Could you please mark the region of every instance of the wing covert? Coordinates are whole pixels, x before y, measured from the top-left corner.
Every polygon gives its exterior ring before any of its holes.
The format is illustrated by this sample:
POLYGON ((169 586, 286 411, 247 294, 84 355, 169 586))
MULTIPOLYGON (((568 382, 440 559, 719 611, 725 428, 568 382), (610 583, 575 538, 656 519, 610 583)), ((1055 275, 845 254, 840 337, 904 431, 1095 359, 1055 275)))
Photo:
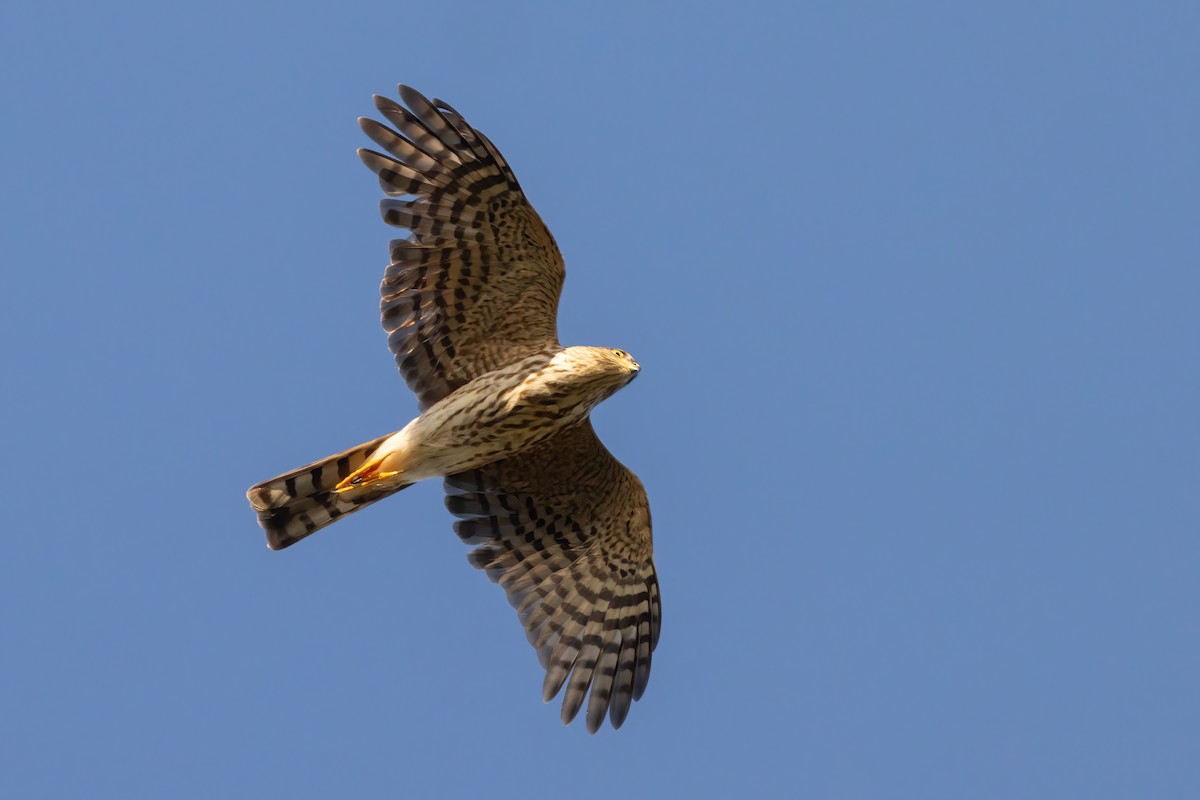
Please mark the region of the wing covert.
POLYGON ((409 237, 391 242, 391 261, 381 286, 381 320, 400 371, 424 409, 475 377, 539 350, 557 346, 556 313, 564 276, 563 259, 551 234, 527 200, 513 172, 494 145, 445 102, 430 100, 403 84, 398 89, 405 106, 376 95, 376 107, 394 128, 367 118, 360 119, 361 129, 387 153, 360 148, 360 159, 377 174, 384 192, 392 197, 381 201, 381 212, 386 223, 411 231, 409 237))
POLYGON ((588 420, 521 454, 477 470, 445 478, 447 508, 459 518, 454 529, 465 542, 477 545, 469 560, 505 589, 546 672, 542 695, 547 702, 565 686, 561 719, 569 723, 587 698, 587 730, 595 733, 607 713, 614 728, 621 726, 633 701, 640 698, 646 687, 661 622, 661 604, 653 557, 649 506, 642 483, 604 448, 588 420))

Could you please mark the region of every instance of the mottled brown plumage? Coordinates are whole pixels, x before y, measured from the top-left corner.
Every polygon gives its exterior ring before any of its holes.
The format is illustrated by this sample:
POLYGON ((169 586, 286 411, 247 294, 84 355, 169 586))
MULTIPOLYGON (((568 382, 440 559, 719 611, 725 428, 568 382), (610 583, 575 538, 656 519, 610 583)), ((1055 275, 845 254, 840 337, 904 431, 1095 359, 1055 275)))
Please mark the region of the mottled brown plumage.
POLYGON ((470 560, 506 590, 546 671, 543 696, 548 702, 567 681, 562 717, 568 723, 576 714, 592 683, 587 713, 588 729, 595 731, 608 710, 614 727, 622 724, 632 700, 639 699, 647 684, 653 647, 657 644, 661 611, 651 551, 649 506, 640 481, 605 449, 586 420, 517 456, 445 479, 448 509, 460 518, 454 529, 465 542, 478 545, 470 560))
POLYGON ((385 222, 412 231, 410 238, 391 242, 391 260, 382 285, 382 321, 399 368, 423 409, 477 376, 534 352, 557 347, 556 312, 564 277, 564 263, 553 237, 525 197, 513 173, 495 147, 444 103, 432 103, 406 85, 398 90, 408 109, 378 95, 374 100, 379 111, 396 127, 396 131, 367 118, 360 119, 361 128, 391 157, 364 148, 358 152, 364 163, 378 174, 384 193, 413 199, 386 199, 380 205, 385 222))
POLYGON ((560 346, 555 318, 565 270, 557 246, 495 146, 446 104, 400 86, 404 106, 377 96, 376 107, 395 128, 360 119, 363 129, 386 153, 359 151, 390 197, 380 204, 385 221, 412 233, 391 245, 392 260, 381 287, 382 322, 399 369, 418 398, 422 413, 401 430, 252 487, 247 494, 273 550, 285 547, 342 517, 425 478, 443 476, 457 534, 476 548, 469 559, 505 589, 546 672, 542 695, 547 701, 563 690, 562 720, 569 723, 587 700, 587 728, 594 733, 607 715, 618 728, 646 686, 662 613, 653 561, 649 505, 641 482, 602 446, 588 419, 591 409, 634 378, 640 368, 626 352, 604 348, 560 346))

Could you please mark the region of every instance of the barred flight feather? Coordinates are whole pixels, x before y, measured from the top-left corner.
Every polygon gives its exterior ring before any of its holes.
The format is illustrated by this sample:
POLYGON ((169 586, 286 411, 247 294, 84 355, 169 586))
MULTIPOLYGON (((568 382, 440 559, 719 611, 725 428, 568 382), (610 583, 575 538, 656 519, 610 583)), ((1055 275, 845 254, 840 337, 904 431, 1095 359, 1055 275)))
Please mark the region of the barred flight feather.
POLYGON ((362 161, 377 174, 388 198, 381 202, 381 213, 386 223, 410 231, 409 238, 393 242, 390 264, 381 287, 381 319, 400 370, 423 410, 482 373, 558 343, 555 316, 563 278, 562 258, 552 236, 526 199, 510 167, 490 143, 444 102, 430 101, 406 86, 399 93, 408 109, 379 96, 375 106, 396 129, 368 119, 359 120, 363 130, 385 153, 360 149, 362 161))
POLYGON ((258 516, 260 525, 266 530, 269 548, 273 550, 283 549, 308 536, 338 519, 388 496, 404 486, 376 494, 360 495, 351 501, 332 491, 335 486, 364 464, 372 453, 390 434, 296 469, 259 484, 248 490, 247 497, 258 516))
POLYGON ((562 721, 572 721, 587 700, 586 725, 594 733, 607 715, 615 728, 623 723, 632 701, 640 698, 647 682, 661 618, 657 582, 651 552, 649 508, 640 482, 602 447, 588 421, 560 433, 528 452, 446 480, 447 507, 459 519, 454 529, 465 542, 477 545, 468 560, 504 588, 545 671, 542 695, 547 702, 563 690, 562 721))

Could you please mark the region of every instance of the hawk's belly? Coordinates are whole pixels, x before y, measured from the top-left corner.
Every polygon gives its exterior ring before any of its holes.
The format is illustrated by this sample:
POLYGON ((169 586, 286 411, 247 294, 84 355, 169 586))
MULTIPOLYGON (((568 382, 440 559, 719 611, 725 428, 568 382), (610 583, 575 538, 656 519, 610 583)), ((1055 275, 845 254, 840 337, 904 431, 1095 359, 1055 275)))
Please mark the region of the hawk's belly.
POLYGON ((530 373, 506 367, 473 380, 434 405, 381 445, 376 454, 385 458, 384 470, 397 471, 405 483, 468 471, 516 454, 543 441, 561 429, 582 422, 594 404, 583 386, 573 383, 552 366, 530 373))

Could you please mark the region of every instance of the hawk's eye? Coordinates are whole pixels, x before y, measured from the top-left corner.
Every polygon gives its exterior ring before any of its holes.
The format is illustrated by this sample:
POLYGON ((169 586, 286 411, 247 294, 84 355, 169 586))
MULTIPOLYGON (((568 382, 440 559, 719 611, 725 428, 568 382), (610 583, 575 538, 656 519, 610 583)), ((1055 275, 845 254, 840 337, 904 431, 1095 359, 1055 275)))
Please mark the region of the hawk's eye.
POLYGON ((614 349, 612 352, 615 356, 622 359, 627 357, 625 351, 618 349, 614 349))

